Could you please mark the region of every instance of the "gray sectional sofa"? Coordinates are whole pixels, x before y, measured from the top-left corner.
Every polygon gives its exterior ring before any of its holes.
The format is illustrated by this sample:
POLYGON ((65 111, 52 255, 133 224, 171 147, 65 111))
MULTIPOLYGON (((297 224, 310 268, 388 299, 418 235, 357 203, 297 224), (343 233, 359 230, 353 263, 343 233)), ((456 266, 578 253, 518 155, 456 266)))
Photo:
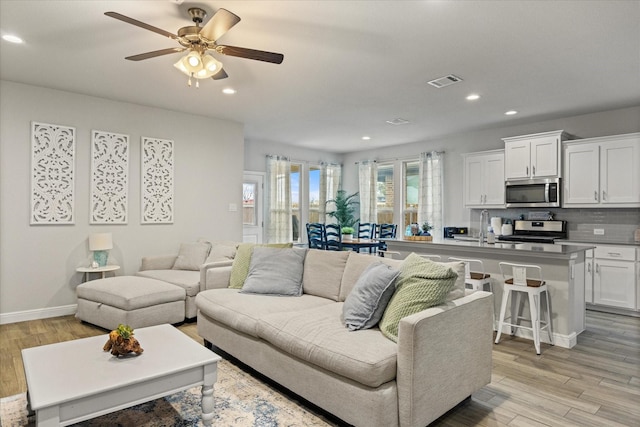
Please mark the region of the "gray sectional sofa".
POLYGON ((467 292, 463 296, 404 318, 400 322, 397 343, 384 336, 378 327, 355 331, 345 328, 342 305, 363 272, 372 263, 381 261, 398 268, 402 261, 348 252, 309 250, 304 260, 301 296, 291 297, 251 294, 228 288, 232 270, 231 266, 209 269, 195 300, 197 311, 197 330, 208 346, 214 345, 290 390, 350 424, 369 427, 423 427, 432 422, 491 381, 493 316, 492 294, 485 292, 467 292))

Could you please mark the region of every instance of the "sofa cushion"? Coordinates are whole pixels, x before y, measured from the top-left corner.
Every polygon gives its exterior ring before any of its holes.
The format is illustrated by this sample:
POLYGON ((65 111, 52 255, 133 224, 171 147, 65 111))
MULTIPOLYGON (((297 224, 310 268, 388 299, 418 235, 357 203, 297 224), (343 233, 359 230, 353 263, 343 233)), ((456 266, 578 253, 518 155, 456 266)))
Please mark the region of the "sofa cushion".
POLYGON ((344 301, 354 287, 364 270, 371 264, 375 262, 382 262, 395 268, 399 268, 403 261, 388 258, 372 256, 367 254, 361 254, 351 251, 345 267, 341 283, 339 298, 339 301, 344 301))
POLYGON ((381 262, 376 262, 369 265, 362 274, 351 292, 347 297, 344 303, 343 310, 343 316, 346 327, 350 330, 367 329, 377 325, 381 318, 387 305, 395 290, 395 286, 394 282, 400 271, 381 262))
POLYGON ((303 287, 304 293, 327 298, 338 301, 342 277, 349 255, 349 251, 330 251, 314 249, 308 251, 304 264, 303 287))
MULTIPOLYGON (((229 287, 235 289, 241 289, 248 274, 250 266, 251 258, 253 252, 253 248, 258 245, 253 243, 241 243, 238 247, 233 261, 229 287)), ((283 244, 272 244, 260 245, 261 246, 280 248, 291 248, 293 243, 285 243, 283 244)))
POLYGON ((172 269, 183 270, 194 270, 199 271, 200 267, 205 261, 211 248, 211 244, 207 242, 196 242, 192 243, 185 243, 181 244, 179 252, 172 269))
POLYGON ((302 281, 304 262, 307 250, 299 248, 286 248, 254 247, 251 259, 249 272, 241 290, 242 293, 249 293, 286 296, 300 296, 302 292, 302 281))
POLYGON ((276 313, 262 316, 258 329, 259 336, 281 350, 307 362, 370 387, 377 387, 396 378, 397 365, 397 345, 384 337, 377 328, 351 332, 346 329, 341 321, 342 303, 332 303, 324 306, 293 313, 276 313))
POLYGON ((200 280, 200 271, 184 270, 144 270, 135 273, 136 276, 149 278, 163 281, 180 287, 184 289, 187 296, 194 296, 199 292, 200 288, 199 282, 200 280))
POLYGON ((224 261, 233 260, 237 251, 238 243, 230 241, 221 241, 217 242, 212 242, 210 251, 205 263, 208 263, 224 261))
POLYGON ((336 304, 331 300, 310 295, 303 295, 298 298, 284 298, 276 296, 247 294, 241 294, 238 289, 223 288, 203 291, 196 296, 196 306, 203 314, 223 324, 236 330, 252 336, 257 337, 257 326, 261 321, 262 316, 273 313, 285 313, 313 308, 323 305, 336 304))
POLYGON ((398 336, 398 325, 401 319, 412 314, 417 313, 430 307, 444 303, 446 297, 457 279, 457 274, 451 267, 425 259, 413 253, 404 260, 400 269, 400 274, 396 280, 396 290, 389 303, 380 322, 380 329, 384 335, 392 341, 397 342, 398 336))

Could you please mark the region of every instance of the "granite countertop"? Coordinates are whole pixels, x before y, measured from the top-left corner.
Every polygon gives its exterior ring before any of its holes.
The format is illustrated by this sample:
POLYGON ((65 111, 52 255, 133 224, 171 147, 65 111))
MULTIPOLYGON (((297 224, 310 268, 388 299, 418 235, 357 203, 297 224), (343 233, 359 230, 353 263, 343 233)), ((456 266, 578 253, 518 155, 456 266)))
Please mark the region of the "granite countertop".
POLYGON ((462 241, 454 239, 439 239, 435 238, 431 241, 418 241, 395 239, 397 240, 387 240, 387 245, 400 244, 410 247, 423 246, 438 246, 443 249, 448 249, 463 248, 467 250, 482 252, 504 253, 506 251, 513 252, 513 251, 525 253, 529 255, 570 257, 573 253, 583 252, 596 246, 586 245, 528 243, 509 242, 507 243, 499 242, 492 244, 485 243, 481 244, 477 241, 462 241))
POLYGON ((605 241, 589 241, 577 239, 567 239, 565 240, 556 240, 557 244, 566 245, 576 244, 581 245, 591 245, 595 246, 604 245, 627 246, 637 247, 640 248, 640 242, 627 242, 605 241))

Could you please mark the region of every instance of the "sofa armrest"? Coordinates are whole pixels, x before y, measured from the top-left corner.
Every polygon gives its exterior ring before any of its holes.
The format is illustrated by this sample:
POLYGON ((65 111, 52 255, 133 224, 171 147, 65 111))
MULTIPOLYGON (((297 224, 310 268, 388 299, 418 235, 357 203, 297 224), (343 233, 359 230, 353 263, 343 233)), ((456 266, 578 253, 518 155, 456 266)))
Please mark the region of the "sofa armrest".
POLYGON ((225 288, 229 287, 232 265, 231 267, 232 261, 221 261, 223 262, 218 262, 207 264, 207 268, 201 268, 200 291, 203 291, 208 289, 225 288))
POLYGON ((399 325, 397 380, 400 427, 415 427, 427 425, 479 389, 491 381, 493 335, 493 295, 488 292, 479 291, 440 306, 433 307, 402 319, 399 325))
POLYGON ((172 269, 173 266, 177 258, 177 255, 164 255, 160 256, 155 256, 143 257, 142 260, 140 269, 141 271, 148 270, 161 270, 172 269))

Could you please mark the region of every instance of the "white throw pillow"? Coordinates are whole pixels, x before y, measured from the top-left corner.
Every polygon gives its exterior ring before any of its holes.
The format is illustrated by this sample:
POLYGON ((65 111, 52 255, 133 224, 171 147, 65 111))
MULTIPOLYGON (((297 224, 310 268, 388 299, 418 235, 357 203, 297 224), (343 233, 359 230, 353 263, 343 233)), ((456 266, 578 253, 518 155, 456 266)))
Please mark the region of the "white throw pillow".
POLYGON ((196 242, 194 243, 185 243, 181 244, 179 253, 173 266, 173 269, 180 270, 193 270, 198 271, 208 255, 211 248, 210 242, 196 242))

